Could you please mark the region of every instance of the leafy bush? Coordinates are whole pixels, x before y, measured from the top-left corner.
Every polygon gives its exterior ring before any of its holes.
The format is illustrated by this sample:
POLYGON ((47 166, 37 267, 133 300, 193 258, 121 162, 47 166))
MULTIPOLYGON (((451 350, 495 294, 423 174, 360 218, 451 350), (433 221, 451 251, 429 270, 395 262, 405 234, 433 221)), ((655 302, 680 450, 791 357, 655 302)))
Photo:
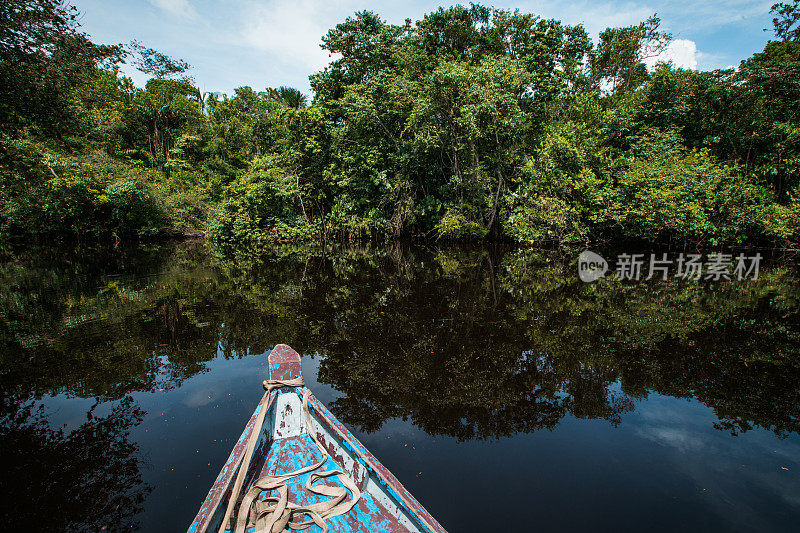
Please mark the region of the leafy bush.
POLYGON ((552 240, 561 243, 586 241, 591 237, 590 231, 597 221, 605 221, 606 215, 602 199, 605 183, 598 175, 606 151, 601 145, 602 137, 592 125, 570 121, 550 125, 547 129, 535 156, 530 157, 522 169, 519 187, 510 195, 505 228, 509 235, 517 241, 528 243, 539 243, 552 240))
POLYGON ((227 187, 210 223, 210 236, 219 243, 257 246, 268 242, 280 240, 298 240, 310 237, 310 231, 297 204, 298 189, 295 181, 280 168, 257 161, 249 171, 243 174, 227 187))
POLYGON ((109 238, 113 235, 120 237, 147 237, 162 233, 169 226, 169 219, 161 202, 152 187, 143 181, 148 175, 141 175, 134 169, 112 164, 103 159, 98 163, 89 159, 69 158, 55 155, 38 144, 7 140, 3 141, 3 156, 0 160, 0 169, 3 175, 3 192, 0 208, 0 237, 6 239, 23 236, 37 238, 57 236, 85 239, 109 238))
POLYGON ((464 213, 456 211, 450 211, 440 220, 436 226, 436 230, 440 238, 455 239, 478 239, 485 238, 488 232, 487 229, 476 222, 467 218, 464 213))
POLYGON ((625 156, 614 188, 607 193, 609 220, 630 238, 642 238, 660 242, 681 241, 719 243, 787 237, 787 228, 781 228, 777 213, 773 212, 774 198, 773 192, 742 177, 735 168, 720 165, 707 150, 687 150, 679 142, 677 135, 667 132, 643 137, 633 148, 630 154, 625 156))
POLYGON ((166 229, 168 220, 162 204, 155 195, 151 187, 139 181, 128 179, 124 179, 113 183, 106 188, 106 195, 111 208, 109 228, 120 236, 126 235, 149 236, 157 235, 166 229))

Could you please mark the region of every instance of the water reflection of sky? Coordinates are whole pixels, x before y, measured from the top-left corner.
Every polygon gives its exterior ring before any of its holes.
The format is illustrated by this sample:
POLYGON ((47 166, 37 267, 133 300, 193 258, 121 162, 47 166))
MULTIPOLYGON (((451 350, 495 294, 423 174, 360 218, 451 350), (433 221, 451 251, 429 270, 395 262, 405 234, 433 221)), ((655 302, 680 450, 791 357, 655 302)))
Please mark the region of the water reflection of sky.
MULTIPOLYGON (((640 530, 644 523, 651 530, 671 531, 680 528, 791 530, 800 511, 800 441, 796 434, 780 441, 773 433, 757 429, 735 437, 712 427, 717 419, 712 410, 694 401, 652 394, 645 400, 636 402, 634 411, 625 415, 617 428, 603 420, 581 420, 568 416, 552 430, 506 438, 461 442, 449 437, 430 436, 407 421, 391 418, 378 432, 366 433, 350 428, 451 531, 477 531, 492 527, 493 516, 463 513, 464 506, 480 504, 489 508, 508 507, 510 514, 534 519, 542 530, 640 530)), ((157 530, 166 524, 179 528, 193 515, 261 395, 260 383, 265 373, 265 354, 232 360, 216 359, 208 363, 208 371, 184 382, 180 388, 158 393, 138 393, 133 396, 149 414, 133 433, 146 459, 145 480, 154 487, 142 521, 144 529, 157 530)), ((303 357, 305 381, 326 404, 341 395, 315 379, 320 358, 303 357)), ((60 411, 80 413, 76 400, 57 399, 60 411)))

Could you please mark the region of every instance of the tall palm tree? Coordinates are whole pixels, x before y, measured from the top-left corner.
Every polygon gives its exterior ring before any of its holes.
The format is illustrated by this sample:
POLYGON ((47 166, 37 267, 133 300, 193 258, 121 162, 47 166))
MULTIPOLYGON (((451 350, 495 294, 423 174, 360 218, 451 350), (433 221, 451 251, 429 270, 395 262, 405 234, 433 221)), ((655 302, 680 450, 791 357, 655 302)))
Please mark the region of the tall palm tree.
POLYGON ((207 91, 203 92, 198 101, 200 107, 201 113, 207 114, 207 110, 211 101, 211 100, 218 99, 222 93, 215 91, 207 91))
POLYGON ((277 88, 268 88, 267 92, 273 100, 291 108, 298 109, 303 108, 307 106, 308 99, 306 95, 297 89, 285 86, 281 86, 277 88))

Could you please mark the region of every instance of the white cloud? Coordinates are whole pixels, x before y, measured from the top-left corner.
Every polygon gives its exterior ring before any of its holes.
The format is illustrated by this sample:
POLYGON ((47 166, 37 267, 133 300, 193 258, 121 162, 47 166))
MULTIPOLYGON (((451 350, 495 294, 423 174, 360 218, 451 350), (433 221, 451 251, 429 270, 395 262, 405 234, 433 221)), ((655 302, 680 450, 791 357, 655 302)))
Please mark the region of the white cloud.
POLYGON ((296 69, 303 69, 311 73, 324 67, 330 60, 328 52, 320 48, 321 37, 330 29, 356 10, 355 5, 352 10, 341 3, 336 4, 319 0, 275 0, 268 3, 250 4, 243 12, 243 26, 240 32, 231 36, 231 41, 238 44, 255 48, 270 53, 280 63, 291 65, 296 69))
POLYGON ((692 431, 683 428, 671 427, 658 427, 646 426, 636 430, 638 435, 666 446, 674 448, 684 453, 691 452, 696 453, 706 448, 704 441, 692 431))
POLYGON ((190 3, 189 0, 149 0, 151 4, 175 16, 190 19, 197 17, 197 13, 194 8, 190 3))
POLYGON ((220 385, 213 385, 208 387, 204 387, 189 394, 185 397, 182 403, 189 407, 200 407, 209 404, 222 395, 220 385))
POLYGON ((658 62, 669 62, 675 67, 696 70, 698 63, 698 53, 696 44, 694 41, 686 39, 676 39, 671 41, 667 48, 658 55, 653 57, 644 59, 647 67, 652 70, 658 62))

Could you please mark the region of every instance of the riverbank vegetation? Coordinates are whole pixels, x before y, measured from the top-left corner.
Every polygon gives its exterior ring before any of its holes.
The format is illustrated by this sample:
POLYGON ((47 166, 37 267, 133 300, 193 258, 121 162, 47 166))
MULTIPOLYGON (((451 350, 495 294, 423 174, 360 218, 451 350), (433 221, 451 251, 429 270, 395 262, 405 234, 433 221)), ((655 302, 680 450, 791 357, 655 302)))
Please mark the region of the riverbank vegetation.
POLYGON ((391 25, 372 12, 358 12, 322 36, 322 47, 332 54, 328 67, 311 76, 312 97, 290 88, 237 88, 233 94, 201 93, 190 76, 190 65, 135 42, 128 45, 97 45, 79 30, 77 11, 56 0, 11 0, 0 7, 0 221, 0 241, 41 239, 122 240, 203 231, 221 246, 257 248, 274 241, 415 237, 435 239, 504 239, 526 244, 637 241, 668 243, 795 245, 800 239, 800 40, 798 0, 774 6, 774 36, 763 49, 733 69, 706 72, 682 69, 662 63, 648 69, 646 62, 664 50, 670 40, 655 16, 635 26, 606 29, 595 43, 581 26, 475 5, 439 9, 413 24, 391 25), (118 68, 125 61, 152 77, 144 87, 136 87, 118 68))

